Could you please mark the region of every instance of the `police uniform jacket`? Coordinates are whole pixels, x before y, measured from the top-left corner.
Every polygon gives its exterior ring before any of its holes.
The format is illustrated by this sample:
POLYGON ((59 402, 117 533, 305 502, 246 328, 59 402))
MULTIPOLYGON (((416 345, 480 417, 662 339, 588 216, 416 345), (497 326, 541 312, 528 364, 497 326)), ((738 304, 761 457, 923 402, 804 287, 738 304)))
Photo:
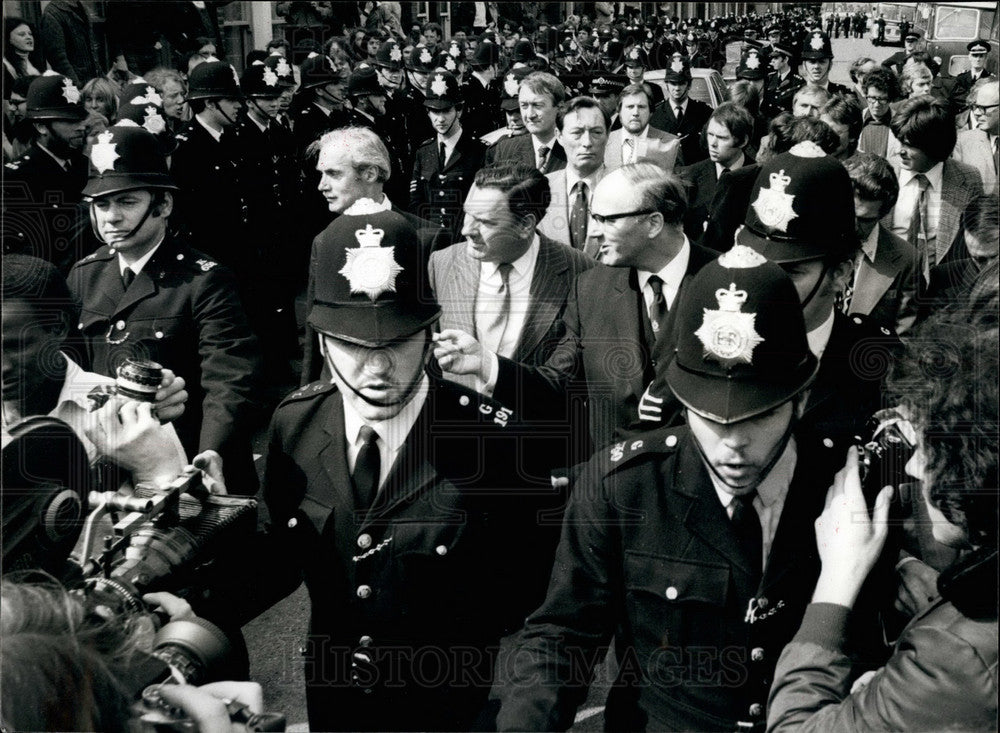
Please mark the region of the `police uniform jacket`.
POLYGON ((584 700, 590 668, 613 636, 620 669, 605 710, 605 730, 763 730, 767 694, 779 654, 798 626, 812 593, 819 567, 812 521, 821 513, 827 488, 844 455, 816 441, 797 441, 797 461, 761 581, 755 586, 747 559, 688 428, 680 427, 650 432, 596 453, 580 478, 567 509, 547 598, 528 619, 519 637, 509 679, 498 680, 496 693, 503 703, 498 718, 499 730, 565 730, 572 724, 576 707, 584 700))
POLYGON ((973 79, 971 70, 967 70, 959 74, 956 78, 950 94, 949 99, 953 113, 957 113, 965 107, 968 101, 967 98, 969 92, 978 79, 987 78, 993 75, 990 70, 984 68, 977 79, 973 79))
POLYGON ((681 138, 682 153, 685 164, 691 165, 707 158, 707 149, 702 144, 701 135, 712 113, 711 107, 703 102, 689 98, 682 120, 678 123, 672 107, 670 101, 666 100, 655 109, 650 120, 650 126, 671 133, 681 138))
POLYGON ((331 217, 326 200, 317 192, 320 176, 316 169, 318 159, 316 155, 307 155, 306 150, 315 141, 326 132, 349 124, 349 114, 343 110, 334 110, 328 115, 310 101, 294 113, 293 133, 295 137, 297 155, 301 170, 300 219, 298 229, 300 240, 307 243, 329 224, 331 217))
POLYGON ((264 495, 273 524, 262 569, 253 571, 255 589, 274 581, 279 596, 304 581, 310 593, 311 611, 306 678, 310 728, 314 730, 468 730, 486 701, 492 675, 493 651, 501 637, 516 630, 542 598, 558 534, 558 517, 542 531, 535 515, 541 507, 561 507, 551 489, 547 468, 532 457, 534 435, 524 431, 509 409, 432 375, 424 405, 371 509, 362 512, 356 505, 346 453, 343 399, 334 384, 318 381, 288 396, 273 416, 267 452, 264 495))
POLYGON ((376 134, 386 146, 390 157, 390 173, 389 178, 384 185, 385 192, 392 201, 406 201, 409 194, 407 186, 408 180, 403 170, 408 170, 408 161, 405 147, 394 148, 391 141, 393 137, 388 129, 384 118, 374 119, 354 109, 349 112, 349 125, 365 128, 376 134))
POLYGON ((436 136, 423 142, 416 154, 410 186, 409 210, 415 215, 447 228, 456 239, 461 230, 464 216, 463 205, 476 173, 483 165, 486 146, 464 128, 443 169, 438 164, 439 141, 436 136))
POLYGON ((314 170, 314 161, 306 161, 306 149, 324 133, 349 124, 349 115, 347 111, 334 109, 328 115, 314 103, 310 102, 301 107, 294 115, 293 129, 295 136, 298 157, 307 170, 314 170))
POLYGON ((435 134, 428 115, 428 110, 423 104, 426 98, 423 94, 412 87, 408 87, 406 92, 401 101, 406 117, 406 128, 408 139, 415 141, 423 141, 435 134))
POLYGON ((761 114, 768 120, 772 119, 782 112, 791 111, 794 94, 806 83, 802 77, 792 71, 782 79, 778 72, 772 72, 768 74, 763 93, 763 97, 760 109, 761 114))
POLYGON ((94 249, 86 211, 80 206, 82 190, 87 181, 87 161, 78 154, 69 159, 69 170, 65 169, 35 141, 19 158, 4 165, 3 188, 4 220, 3 252, 32 255, 53 263, 65 275, 73 263, 94 249))
POLYGON ((461 86, 464 103, 464 110, 462 118, 463 129, 467 130, 471 137, 479 138, 493 130, 504 119, 500 109, 500 96, 499 89, 494 83, 484 87, 479 80, 470 74, 461 86))
POLYGON ((174 195, 178 202, 174 215, 178 229, 185 239, 237 273, 244 255, 243 242, 248 235, 250 224, 249 202, 246 197, 247 173, 241 155, 241 147, 235 126, 228 128, 217 142, 197 119, 193 119, 176 135, 177 147, 171 158, 171 175, 179 189, 174 195))
POLYGON ((247 480, 254 489, 257 477, 246 475, 250 432, 255 426, 257 408, 254 394, 260 358, 257 341, 247 323, 231 271, 169 234, 125 292, 123 288, 117 253, 106 245, 74 266, 68 279, 72 294, 81 303, 80 332, 85 339, 91 370, 112 377, 125 358, 152 359, 184 378, 189 396, 184 414, 174 424, 189 457, 203 450, 214 449, 222 454, 227 466, 227 476, 240 479, 227 481, 230 493, 244 493, 247 480))
POLYGON ((827 89, 831 96, 841 96, 849 99, 853 96, 855 96, 855 92, 851 88, 841 84, 830 81, 828 82, 827 89))

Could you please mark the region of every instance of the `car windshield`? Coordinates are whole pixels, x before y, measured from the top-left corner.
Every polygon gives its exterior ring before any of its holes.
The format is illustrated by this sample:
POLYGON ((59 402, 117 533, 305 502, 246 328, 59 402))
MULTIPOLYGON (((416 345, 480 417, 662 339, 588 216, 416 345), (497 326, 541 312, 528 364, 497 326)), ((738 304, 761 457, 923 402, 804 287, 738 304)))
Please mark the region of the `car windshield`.
POLYGON ((979 11, 971 8, 941 7, 937 12, 935 27, 935 39, 939 40, 946 39, 974 39, 978 37, 979 11))
POLYGON ((712 106, 712 101, 710 92, 708 86, 707 78, 703 77, 694 77, 691 86, 689 93, 689 97, 696 100, 701 101, 712 106))

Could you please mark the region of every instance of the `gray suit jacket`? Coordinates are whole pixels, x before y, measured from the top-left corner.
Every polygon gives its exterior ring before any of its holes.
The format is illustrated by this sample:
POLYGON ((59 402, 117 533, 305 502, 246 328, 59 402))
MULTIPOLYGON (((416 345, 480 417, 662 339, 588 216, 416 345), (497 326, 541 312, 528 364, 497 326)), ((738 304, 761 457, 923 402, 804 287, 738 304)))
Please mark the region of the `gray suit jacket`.
MULTIPOLYGON (((640 139, 635 156, 636 162, 644 159, 657 164, 668 172, 673 171, 676 166, 683 165, 680 154, 680 140, 678 136, 655 128, 649 127, 645 138, 640 139)), ((623 129, 617 129, 610 133, 605 150, 605 165, 609 170, 622 166, 622 147, 625 134, 623 129)))
MULTIPOLYGON (((535 365, 544 363, 565 332, 562 317, 568 294, 577 275, 595 265, 596 261, 580 252, 540 234, 540 247, 530 287, 531 301, 523 329, 512 357, 514 361, 535 365)), ((479 261, 469 256, 464 241, 433 253, 429 262, 429 274, 431 286, 442 309, 440 328, 457 328, 475 336, 475 312, 480 270, 479 261)), ((473 377, 460 377, 449 375, 449 379, 474 388, 473 377)))
POLYGON ((952 154, 953 159, 966 164, 977 170, 982 180, 984 192, 988 194, 997 192, 998 175, 994 163, 994 157, 987 133, 983 130, 976 129, 959 131, 956 146, 952 154))
MULTIPOLYGON (((551 200, 544 216, 537 226, 538 232, 559 243, 570 246, 570 231, 569 227, 570 213, 566 169, 546 174, 550 186, 551 200)), ((584 252, 592 258, 596 258, 597 252, 597 245, 589 237, 584 252)), ((600 181, 609 170, 603 166, 596 173, 595 183, 600 181)), ((593 190, 589 195, 593 197, 593 190)))
POLYGON ((884 227, 879 225, 874 261, 868 251, 860 262, 848 314, 859 314, 871 316, 881 326, 892 329, 901 335, 911 328, 916 318, 916 292, 921 273, 916 251, 913 246, 884 227))

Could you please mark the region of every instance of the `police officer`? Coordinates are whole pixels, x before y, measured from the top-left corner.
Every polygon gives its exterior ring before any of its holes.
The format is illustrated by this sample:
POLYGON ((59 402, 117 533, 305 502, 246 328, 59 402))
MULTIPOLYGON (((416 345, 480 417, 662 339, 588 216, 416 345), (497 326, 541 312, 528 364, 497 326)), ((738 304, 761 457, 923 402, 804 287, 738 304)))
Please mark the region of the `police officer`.
POLYGON ((406 64, 406 73, 409 84, 404 100, 404 106, 407 123, 407 134, 412 140, 421 141, 431 137, 434 133, 423 105, 424 95, 429 75, 435 69, 432 50, 423 44, 419 44, 413 48, 406 64))
MULTIPOLYGON (((651 68, 649 64, 649 56, 642 47, 635 46, 625 54, 625 72, 630 84, 644 82, 644 72, 651 68)), ((664 100, 664 95, 661 87, 657 83, 649 84, 652 94, 650 109, 652 110, 664 100)))
POLYGON ((236 122, 244 101, 235 70, 227 63, 213 60, 201 63, 191 72, 187 99, 194 116, 176 136, 178 145, 171 159, 171 172, 179 192, 178 212, 181 230, 191 242, 234 270, 239 266, 243 257, 242 242, 249 229, 249 203, 245 196, 246 176, 242 161, 236 122))
POLYGON ((248 66, 241 78, 241 87, 248 101, 237 122, 240 157, 245 175, 245 196, 248 202, 248 237, 241 245, 244 253, 238 271, 242 299, 250 322, 260 341, 264 360, 264 370, 268 385, 294 384, 290 364, 297 349, 294 299, 300 283, 304 285, 309 254, 304 242, 296 236, 296 218, 299 183, 294 136, 276 121, 283 87, 276 72, 261 60, 248 66))
POLYGON ((437 136, 423 142, 417 152, 410 184, 409 212, 449 229, 457 240, 464 220, 463 205, 476 173, 483 164, 486 148, 484 144, 464 130, 461 121, 463 117, 463 100, 457 78, 446 72, 434 72, 429 80, 424 103, 437 136))
POLYGON ((519 91, 521 81, 533 72, 529 67, 522 67, 509 70, 504 76, 502 82, 502 94, 500 104, 500 109, 506 121, 506 125, 482 136, 481 140, 489 147, 496 145, 500 140, 525 134, 527 130, 522 119, 519 104, 519 91))
POLYGON ((713 110, 703 102, 690 98, 689 94, 692 81, 691 66, 685 57, 674 54, 665 72, 665 81, 667 85, 667 99, 654 111, 650 121, 652 127, 671 133, 681 138, 684 164, 690 165, 708 158, 707 149, 701 143, 701 134, 713 110))
POLYGON ((393 150, 401 151, 404 160, 409 161, 412 155, 412 145, 406 127, 407 116, 404 101, 404 78, 402 50, 395 39, 388 39, 381 44, 376 55, 374 65, 380 85, 386 93, 384 123, 390 141, 386 144, 393 150))
POLYGON ((772 119, 782 112, 791 112, 792 102, 795 92, 806 84, 805 80, 793 70, 795 51, 791 44, 783 41, 779 41, 772 44, 769 62, 772 70, 767 76, 760 110, 763 117, 768 120, 772 119))
POLYGON ((565 730, 571 723, 599 650, 613 637, 620 670, 605 707, 606 730, 764 730, 767 696, 775 664, 809 602, 819 567, 812 526, 823 507, 824 490, 843 461, 843 451, 797 435, 797 415, 818 363, 810 352, 794 286, 780 268, 745 246, 737 246, 698 271, 677 308, 678 342, 673 360, 659 370, 686 411, 687 425, 647 433, 598 452, 583 472, 570 500, 547 597, 519 634, 509 679, 498 681, 494 694, 500 697, 499 730, 565 730))
POLYGON ((81 191, 86 181, 86 163, 81 152, 85 141, 83 121, 87 115, 80 98, 80 92, 69 77, 48 73, 33 79, 27 93, 26 118, 34 127, 35 136, 28 150, 4 167, 4 225, 3 250, 35 256, 53 263, 64 275, 73 262, 92 248, 86 233, 86 218, 80 214, 81 191))
POLYGON ((515 629, 543 593, 559 525, 539 529, 536 511, 554 503, 545 466, 532 463, 538 451, 509 409, 444 380, 428 362, 432 330, 441 310, 428 287, 427 270, 414 232, 397 212, 359 208, 331 223, 330 246, 317 251, 319 277, 308 322, 321 334, 323 353, 334 379, 313 383, 290 395, 275 411, 270 432, 263 491, 274 525, 259 560, 247 557, 249 582, 278 596, 305 581, 312 602, 305 674, 310 728, 316 730, 470 730, 486 702, 499 638, 515 629))
POLYGON ((880 63, 884 67, 893 70, 897 76, 901 76, 903 68, 906 63, 913 55, 921 49, 921 41, 922 35, 920 31, 916 29, 908 29, 904 32, 901 25, 900 30, 904 45, 903 49, 895 52, 880 63))
MULTIPOLYGON (((759 91, 763 91, 767 72, 768 56, 766 50, 753 47, 748 47, 742 51, 740 60, 736 72, 736 78, 751 81, 759 91)), ((758 110, 751 110, 753 114, 758 110)))
POLYGON ((499 46, 495 43, 483 42, 478 44, 470 62, 471 74, 463 81, 462 92, 465 102, 465 122, 464 126, 473 137, 482 137, 500 125, 500 87, 497 81, 499 73, 499 46))
POLYGON ((978 39, 967 44, 970 64, 970 69, 961 73, 957 76, 951 92, 949 100, 953 112, 957 113, 965 107, 968 93, 971 88, 979 79, 989 77, 993 75, 986 63, 988 55, 992 49, 991 43, 983 39, 978 39))
POLYGON ((328 56, 317 54, 308 58, 303 62, 300 74, 301 80, 294 105, 293 128, 296 136, 299 158, 304 168, 308 167, 306 149, 325 132, 348 124, 349 116, 346 104, 346 88, 349 72, 346 68, 336 66, 328 56))
POLYGON ((111 377, 126 358, 152 359, 184 378, 190 398, 185 412, 174 424, 189 457, 212 448, 226 459, 226 482, 230 493, 254 494, 258 485, 249 443, 258 418, 256 389, 259 363, 259 345, 248 326, 231 271, 206 254, 194 249, 167 228, 177 187, 168 172, 162 148, 152 135, 138 126, 115 126, 100 134, 90 153, 90 178, 83 192, 90 202, 94 233, 105 245, 73 266, 68 279, 73 296, 81 303, 80 328, 92 371, 111 377))
POLYGON ((628 83, 627 75, 608 72, 595 73, 590 82, 589 94, 597 100, 602 109, 611 121, 608 132, 621 128, 621 122, 619 118, 618 109, 621 92, 628 83))
POLYGON ((142 127, 155 136, 160 143, 165 155, 170 156, 176 148, 177 140, 171 132, 160 94, 155 89, 140 78, 127 85, 120 96, 116 115, 117 119, 116 124, 135 124, 142 127))
POLYGON ((401 136, 388 128, 385 117, 387 98, 385 91, 379 83, 375 69, 365 62, 361 62, 349 76, 347 93, 352 106, 349 116, 351 125, 367 128, 378 134, 390 152, 391 170, 389 179, 385 185, 385 192, 391 200, 400 203, 408 201, 407 177, 408 163, 408 146, 403 143, 401 136))
POLYGON ((833 55, 831 42, 828 34, 815 30, 810 34, 803 37, 799 57, 803 63, 804 77, 806 83, 825 88, 832 95, 839 95, 848 97, 854 93, 847 87, 829 80, 829 76, 832 65, 833 55))

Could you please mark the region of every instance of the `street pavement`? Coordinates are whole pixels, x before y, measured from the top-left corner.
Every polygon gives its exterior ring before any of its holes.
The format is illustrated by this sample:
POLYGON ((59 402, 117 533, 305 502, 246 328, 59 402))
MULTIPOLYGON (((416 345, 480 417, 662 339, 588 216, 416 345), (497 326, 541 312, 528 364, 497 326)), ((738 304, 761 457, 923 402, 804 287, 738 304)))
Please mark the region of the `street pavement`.
MULTIPOLYGON (((251 678, 261 683, 264 689, 265 709, 283 713, 286 717, 289 731, 307 731, 303 673, 304 661, 299 650, 305 639, 309 611, 308 598, 303 586, 296 592, 244 627, 251 660, 251 678)), ((835 57, 830 80, 850 86, 849 67, 853 60, 862 56, 868 56, 880 62, 899 49, 891 47, 874 47, 868 39, 833 39, 832 44, 835 57)), ((613 665, 607 664, 598 670, 587 700, 578 713, 573 731, 598 731, 603 729, 603 705, 612 677, 613 665)))

